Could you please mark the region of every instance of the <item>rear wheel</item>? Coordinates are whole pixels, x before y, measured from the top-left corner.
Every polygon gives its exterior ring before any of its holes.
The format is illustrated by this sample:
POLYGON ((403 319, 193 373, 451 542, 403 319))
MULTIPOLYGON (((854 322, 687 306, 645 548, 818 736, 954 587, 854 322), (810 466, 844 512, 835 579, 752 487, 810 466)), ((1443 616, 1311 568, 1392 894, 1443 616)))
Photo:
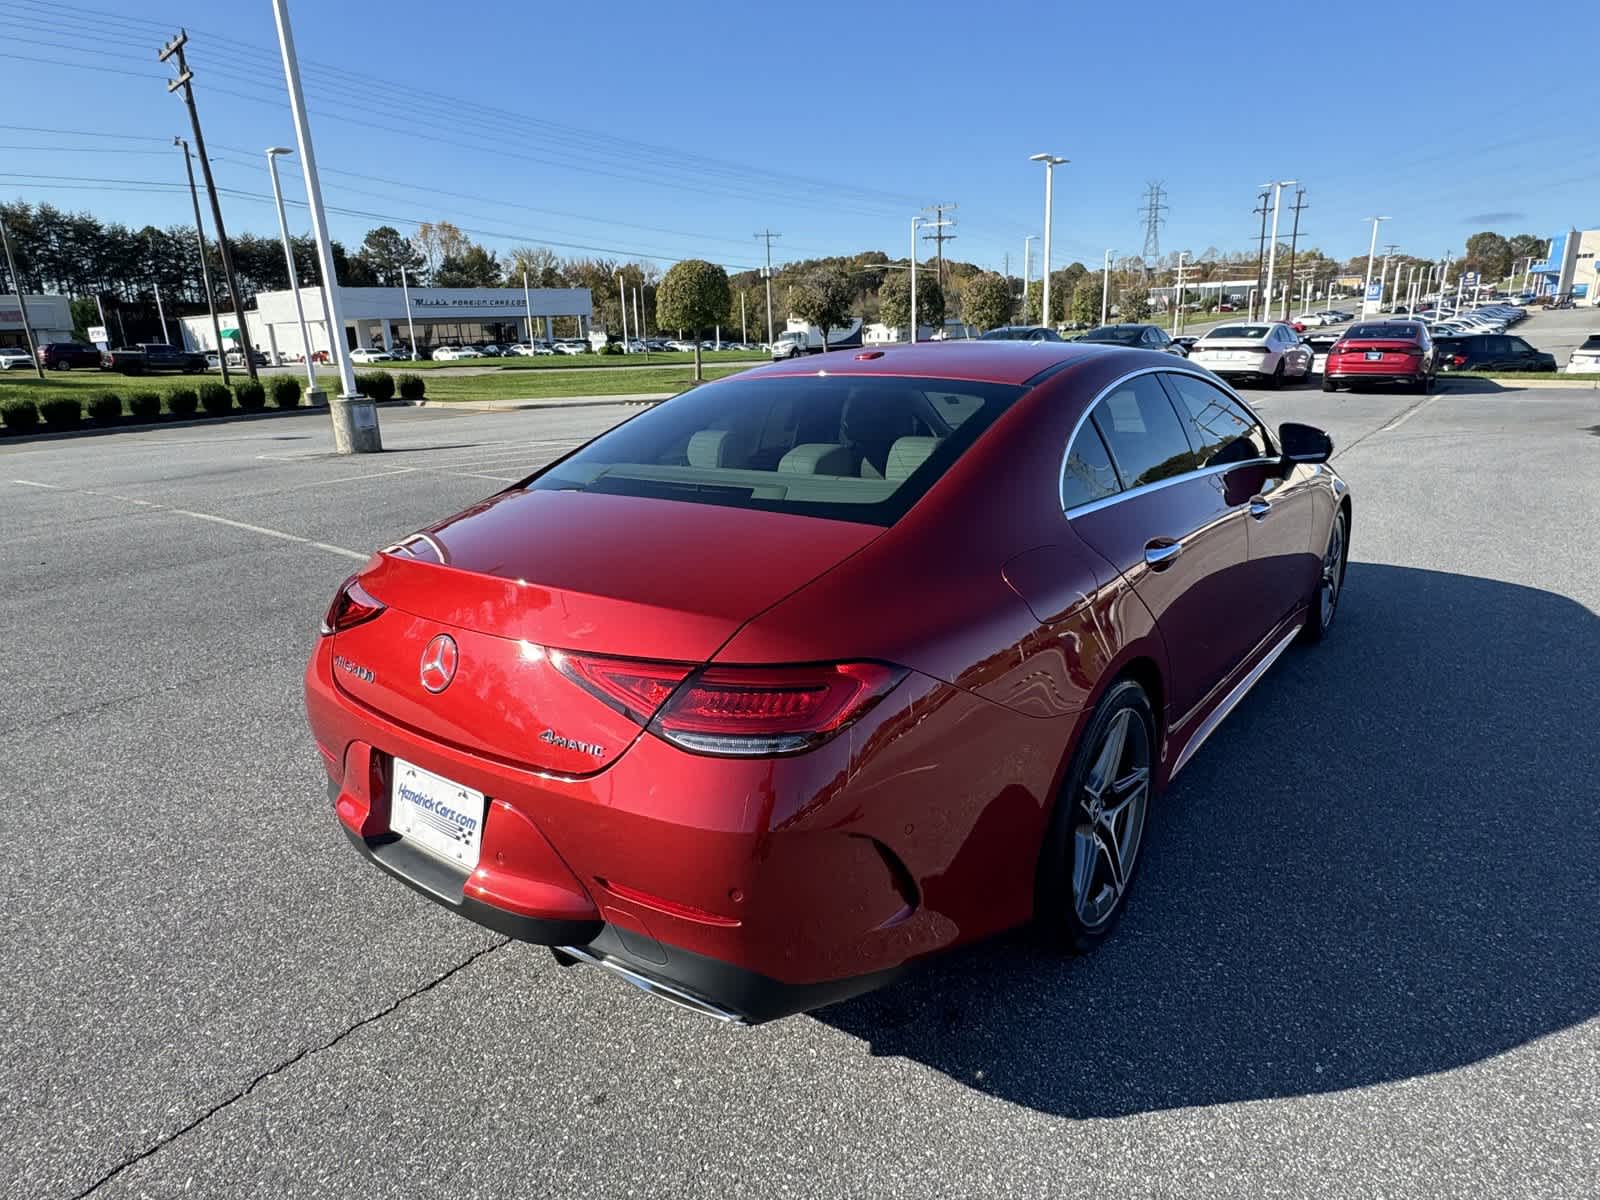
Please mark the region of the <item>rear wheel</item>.
POLYGON ((1274 390, 1281 388, 1285 378, 1284 365, 1281 356, 1273 373, 1268 377, 1266 386, 1274 390))
POLYGON ((1155 723, 1148 698, 1139 683, 1125 678, 1113 685, 1098 705, 1073 756, 1041 854, 1035 916, 1052 940, 1076 953, 1089 952, 1109 935, 1120 915, 1137 866, 1149 803, 1155 757, 1155 723))
POLYGON ((1330 377, 1325 372, 1322 384, 1322 390, 1325 392, 1334 392, 1338 390, 1338 384, 1330 377))
POLYGON ((1302 639, 1309 643, 1320 642, 1325 636, 1334 619, 1342 592, 1347 560, 1348 521, 1344 509, 1340 508, 1336 514, 1324 554, 1316 588, 1311 599, 1309 616, 1302 632, 1302 639))

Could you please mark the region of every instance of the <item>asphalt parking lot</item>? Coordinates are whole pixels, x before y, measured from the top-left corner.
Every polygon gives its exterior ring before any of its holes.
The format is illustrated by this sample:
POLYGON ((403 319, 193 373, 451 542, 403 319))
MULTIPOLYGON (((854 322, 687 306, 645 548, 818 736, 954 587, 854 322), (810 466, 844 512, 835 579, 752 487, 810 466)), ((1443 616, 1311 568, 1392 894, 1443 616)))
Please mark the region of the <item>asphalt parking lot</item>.
POLYGON ((326 600, 369 551, 478 498, 636 410, 615 405, 473 415, 429 408, 384 410, 384 456, 335 458, 324 414, 0 446, 0 622, 3 626, 0 963, 8 986, 0 1015, 0 1191, 9 1196, 734 1196, 1589 1197, 1600 1179, 1600 566, 1600 392, 1485 386, 1426 397, 1291 390, 1253 395, 1265 417, 1329 427, 1356 501, 1348 591, 1329 643, 1287 654, 1188 767, 1156 816, 1137 893, 1117 936, 1092 958, 1062 962, 1016 937, 943 960, 887 992, 757 1029, 723 1028, 457 920, 355 859, 331 814, 301 709, 300 674, 326 600))

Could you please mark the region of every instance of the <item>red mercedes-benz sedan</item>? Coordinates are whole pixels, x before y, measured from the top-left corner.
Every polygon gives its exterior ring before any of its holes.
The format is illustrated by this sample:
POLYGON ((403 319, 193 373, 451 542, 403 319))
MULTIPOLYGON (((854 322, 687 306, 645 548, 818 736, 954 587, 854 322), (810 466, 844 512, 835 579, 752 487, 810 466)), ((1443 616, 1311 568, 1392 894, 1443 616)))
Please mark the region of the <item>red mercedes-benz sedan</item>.
POLYGON ((1386 320, 1353 325, 1329 350, 1323 370, 1323 390, 1331 392, 1345 386, 1353 390, 1368 384, 1401 384, 1421 393, 1432 387, 1438 372, 1437 352, 1426 325, 1418 321, 1386 320))
POLYGON ((1339 604, 1352 511, 1325 433, 1289 423, 1272 432, 1220 380, 1165 353, 1074 344, 977 342, 836 353, 748 371, 651 408, 510 488, 379 553, 334 596, 306 674, 306 705, 338 818, 362 856, 460 915, 721 1019, 755 1022, 820 1006, 884 983, 922 957, 1034 920, 1070 951, 1090 949, 1117 921, 1138 863, 1148 807, 1291 641, 1322 637, 1339 604))

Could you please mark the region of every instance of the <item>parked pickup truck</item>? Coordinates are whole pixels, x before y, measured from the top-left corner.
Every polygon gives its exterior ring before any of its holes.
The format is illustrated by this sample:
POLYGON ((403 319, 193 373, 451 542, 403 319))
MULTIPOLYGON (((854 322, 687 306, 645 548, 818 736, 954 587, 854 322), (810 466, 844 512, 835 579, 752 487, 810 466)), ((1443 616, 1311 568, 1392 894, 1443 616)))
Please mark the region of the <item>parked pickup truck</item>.
POLYGON ((158 343, 144 343, 134 347, 109 350, 103 355, 102 367, 128 375, 162 371, 174 371, 186 373, 197 373, 206 370, 206 359, 202 353, 186 351, 174 346, 158 343))

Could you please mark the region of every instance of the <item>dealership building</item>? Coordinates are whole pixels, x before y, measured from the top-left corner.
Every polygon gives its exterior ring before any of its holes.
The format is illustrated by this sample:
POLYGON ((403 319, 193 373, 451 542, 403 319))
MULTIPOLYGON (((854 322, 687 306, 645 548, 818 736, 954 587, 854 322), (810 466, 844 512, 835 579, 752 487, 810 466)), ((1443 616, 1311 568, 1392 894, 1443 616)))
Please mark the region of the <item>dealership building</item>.
MULTIPOLYGON (((429 348, 444 344, 499 343, 553 339, 559 331, 562 336, 587 337, 592 313, 592 298, 588 288, 458 288, 419 287, 408 289, 373 287, 342 287, 340 293, 346 348, 377 347, 392 349, 396 343, 409 342, 413 328, 418 347, 429 348)), ((305 352, 292 291, 258 292, 255 310, 245 311, 249 340, 272 361, 303 359, 305 352)), ((313 352, 329 352, 328 324, 320 287, 302 287, 300 291, 313 352)), ((182 318, 185 348, 204 351, 218 348, 209 315, 182 318)), ((230 312, 219 319, 224 341, 231 347, 237 345, 237 320, 230 312)))
MULTIPOLYGON (((73 340, 73 323, 70 298, 62 295, 29 295, 23 297, 26 303, 28 316, 35 343, 39 345, 73 340)), ((22 306, 17 296, 0 294, 0 347, 28 347, 23 322, 22 306)))
POLYGON ((1600 274, 1597 270, 1596 252, 1600 250, 1600 227, 1584 230, 1570 229, 1553 237, 1545 260, 1531 264, 1530 269, 1538 294, 1572 299, 1577 305, 1593 307, 1600 303, 1600 274))

